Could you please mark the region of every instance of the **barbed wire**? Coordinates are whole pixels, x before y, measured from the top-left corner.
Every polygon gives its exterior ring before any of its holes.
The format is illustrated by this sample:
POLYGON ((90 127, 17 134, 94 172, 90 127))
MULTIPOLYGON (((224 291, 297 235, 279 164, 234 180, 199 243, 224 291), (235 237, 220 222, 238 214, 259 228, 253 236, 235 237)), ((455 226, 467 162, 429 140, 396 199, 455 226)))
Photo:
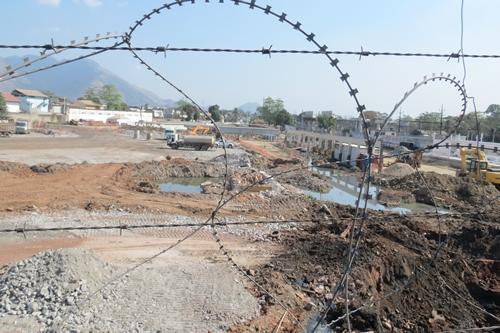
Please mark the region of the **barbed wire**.
MULTIPOLYGON (((0 74, 0 83, 5 77, 14 75, 18 71, 23 68, 31 66, 36 63, 46 59, 50 57, 61 53, 67 51, 76 47, 82 47, 87 44, 99 42, 111 39, 116 39, 122 37, 119 35, 109 33, 103 36, 97 34, 95 38, 89 40, 89 37, 85 37, 82 42, 76 43, 76 41, 69 46, 54 46, 52 43, 49 48, 44 48, 39 57, 30 60, 29 57, 23 59, 23 64, 13 67, 10 65, 6 66, 5 72, 0 74)), ((106 48, 100 48, 101 50, 106 48)))
MULTIPOLYGON (((268 55, 275 54, 303 54, 320 55, 324 54, 335 55, 351 55, 361 57, 379 57, 383 56, 400 57, 426 57, 452 59, 471 58, 494 59, 500 58, 500 54, 462 54, 457 52, 443 53, 414 52, 374 51, 363 50, 359 51, 339 50, 333 50, 324 52, 315 50, 293 49, 276 49, 272 47, 252 48, 220 48, 198 47, 183 47, 161 46, 144 46, 142 47, 132 47, 132 50, 140 52, 146 51, 155 53, 178 52, 226 53, 242 53, 268 55)), ((90 50, 123 51, 129 51, 128 47, 102 47, 98 46, 74 45, 59 44, 61 45, 43 44, 13 45, 2 44, 0 49, 33 49, 50 50, 54 48, 59 49, 90 50)))
MULTIPOLYGON (((334 296, 322 313, 311 333, 314 333, 326 316, 337 294, 343 290, 346 298, 345 313, 349 333, 351 332, 350 315, 359 309, 349 311, 349 302, 348 279, 364 233, 364 227, 368 219, 368 196, 363 196, 364 191, 369 192, 372 179, 371 171, 375 146, 380 134, 373 138, 369 135, 367 121, 364 112, 366 108, 358 98, 358 90, 351 85, 348 74, 339 67, 339 60, 331 56, 338 54, 359 56, 360 58, 369 56, 440 57, 462 60, 464 69, 464 78, 462 82, 441 75, 425 78, 423 82, 414 86, 395 107, 390 115, 384 122, 384 127, 397 108, 417 89, 430 81, 443 80, 453 84, 459 89, 463 105, 454 130, 458 128, 464 116, 467 105, 467 95, 464 84, 466 73, 464 58, 500 58, 500 55, 465 55, 463 51, 463 0, 462 4, 462 20, 461 49, 460 53, 440 54, 388 52, 352 51, 328 51, 328 47, 319 43, 314 33, 307 33, 300 22, 293 22, 288 19, 286 14, 273 11, 271 7, 258 5, 255 0, 248 1, 230 0, 234 5, 246 5, 250 9, 255 9, 286 24, 303 35, 306 39, 317 47, 316 51, 304 50, 276 50, 271 47, 259 49, 174 48, 167 47, 134 47, 131 42, 135 31, 157 14, 185 4, 194 4, 195 0, 178 0, 153 9, 135 22, 123 36, 122 40, 108 47, 81 45, 68 45, 66 49, 74 49, 91 50, 95 52, 31 71, 23 73, 9 72, 8 78, 0 78, 1 82, 47 70, 109 51, 128 51, 148 70, 187 99, 213 123, 219 136, 225 141, 224 136, 211 116, 196 101, 141 58, 137 52, 148 51, 157 53, 176 52, 258 53, 267 55, 283 53, 320 54, 326 57, 332 69, 339 74, 355 104, 356 110, 362 120, 363 134, 367 149, 367 166, 364 170, 355 207, 355 213, 351 220, 348 251, 343 272, 334 289, 334 296)), ((254 224, 287 223, 282 221, 250 221, 221 224, 217 216, 221 209, 234 199, 252 188, 274 177, 305 168, 310 166, 289 169, 264 178, 249 185, 225 198, 228 175, 228 158, 224 143, 224 162, 225 166, 224 183, 217 205, 204 223, 175 225, 181 227, 191 226, 196 228, 173 244, 129 268, 124 272, 110 279, 89 295, 89 299, 119 279, 148 262, 166 253, 188 239, 207 226, 211 226, 216 243, 219 244, 219 249, 226 257, 229 263, 260 289, 275 299, 273 295, 252 278, 236 263, 222 243, 217 233, 216 227, 232 225, 254 224)), ((121 229, 158 228, 160 225, 149 225, 75 227, 71 230, 90 230, 121 229)), ((3 229, 0 232, 70 231, 70 227, 54 228, 26 228, 25 224, 22 228, 3 229)), ((4 49, 40 48, 45 50, 63 48, 52 45, 0 45, 4 49)), ((439 226, 439 237, 441 237, 441 225, 440 216, 431 189, 416 167, 418 174, 431 196, 439 226)), ((436 262, 442 249, 447 245, 449 237, 443 241, 439 238, 437 248, 429 264, 436 262)), ((422 151, 439 148, 448 139, 453 131, 450 131, 448 135, 436 143, 417 150, 422 151)), ((42 54, 40 58, 20 66, 27 67, 46 55, 42 54)), ((290 313, 288 307, 278 301, 279 305, 285 309, 286 313, 290 313)), ((407 287, 408 283, 397 289, 393 295, 407 287)), ((171 224, 160 224, 165 228, 174 226, 171 224)), ((408 282, 417 278, 416 272, 408 282)), ((479 139, 479 126, 477 122, 477 133, 479 139)), ((301 326, 303 324, 294 317, 301 326)), ((497 146, 492 149, 497 152, 497 146)), ((332 221, 330 216, 326 221, 332 221)), ((479 150, 478 140, 476 146, 479 150)), ((400 153, 394 156, 404 155, 400 153)))

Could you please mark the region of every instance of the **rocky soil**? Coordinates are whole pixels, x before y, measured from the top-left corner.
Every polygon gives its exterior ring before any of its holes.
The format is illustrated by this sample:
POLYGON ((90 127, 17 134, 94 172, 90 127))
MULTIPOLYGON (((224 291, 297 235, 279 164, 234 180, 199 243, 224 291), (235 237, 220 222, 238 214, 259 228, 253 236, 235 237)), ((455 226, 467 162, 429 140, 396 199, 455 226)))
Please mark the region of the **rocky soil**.
POLYGON ((246 291, 228 267, 204 262, 189 262, 171 266, 166 269, 157 268, 134 272, 100 292, 93 293, 124 268, 110 265, 97 258, 90 252, 83 250, 67 249, 42 253, 12 266, 0 276, 0 323, 8 324, 13 316, 17 317, 19 322, 38 323, 37 330, 47 332, 142 332, 146 331, 205 332, 225 332, 229 326, 250 319, 258 313, 257 301, 246 291))
POLYGON ((424 172, 422 175, 429 187, 429 190, 420 176, 416 173, 402 177, 376 179, 375 183, 392 190, 404 191, 413 194, 417 202, 433 205, 433 197, 438 206, 470 211, 471 207, 476 207, 476 210, 491 210, 498 209, 500 201, 500 193, 494 186, 489 183, 478 181, 469 177, 456 177, 429 172, 424 172))
MULTIPOLYGON (((432 332, 494 325, 498 322, 484 311, 500 316, 499 294, 500 278, 497 253, 500 246, 500 226, 496 223, 487 223, 475 218, 465 220, 461 217, 441 217, 441 228, 433 216, 418 218, 371 212, 349 281, 349 300, 350 310, 369 304, 351 316, 352 331, 432 332), (434 261, 434 256, 439 247, 439 238, 448 242, 434 261)), ((292 231, 282 231, 275 240, 286 246, 288 250, 276 257, 272 262, 257 269, 257 281, 273 292, 280 301, 291 306, 292 313, 300 319, 300 325, 311 328, 315 323, 315 319, 332 299, 334 307, 329 311, 325 323, 337 320, 331 327, 332 332, 347 330, 346 321, 338 318, 345 314, 345 300, 343 292, 333 299, 334 289, 341 275, 347 252, 352 211, 328 203, 326 208, 314 202, 302 215, 320 219, 331 218, 326 222, 292 231)), ((276 322, 283 311, 275 300, 268 299, 263 309, 263 317, 276 322)), ((240 332, 260 332, 265 327, 265 318, 240 328, 240 332)), ((282 328, 283 332, 300 332, 299 324, 288 316, 282 328)))

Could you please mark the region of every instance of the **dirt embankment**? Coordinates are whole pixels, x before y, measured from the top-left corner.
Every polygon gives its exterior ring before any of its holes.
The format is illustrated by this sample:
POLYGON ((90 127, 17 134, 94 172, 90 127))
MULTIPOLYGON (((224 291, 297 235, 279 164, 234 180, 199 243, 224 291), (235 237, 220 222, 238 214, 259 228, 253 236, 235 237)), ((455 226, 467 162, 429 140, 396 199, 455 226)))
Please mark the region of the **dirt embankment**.
POLYGON ((170 161, 117 164, 84 164, 68 166, 63 164, 29 166, 24 164, 5 162, 0 163, 0 176, 2 180, 0 211, 17 211, 45 209, 52 210, 75 208, 96 209, 121 208, 129 210, 156 210, 174 213, 209 214, 214 205, 210 197, 200 200, 194 195, 172 193, 168 194, 159 193, 155 190, 157 186, 157 180, 168 177, 183 176, 189 177, 218 176, 223 172, 222 166, 174 159, 170 161))
POLYGON ((446 175, 438 174, 434 172, 425 172, 421 175, 425 179, 425 183, 417 172, 403 177, 388 179, 379 179, 375 181, 378 185, 388 189, 407 192, 412 194, 417 202, 433 205, 435 200, 438 206, 462 210, 469 210, 475 206, 475 211, 492 210, 497 210, 500 205, 500 193, 494 186, 489 183, 483 182, 467 177, 457 177, 446 175), (426 182, 429 187, 427 189, 426 182))
MULTIPOLYGON (((434 217, 408 217, 372 212, 365 227, 364 236, 349 279, 349 304, 351 310, 369 304, 351 316, 352 331, 367 331, 426 332, 487 326, 497 323, 481 309, 498 316, 500 312, 499 294, 500 280, 498 261, 498 250, 500 246, 500 229, 494 225, 480 225, 480 221, 449 217, 441 217, 441 229, 434 217), (433 257, 439 247, 439 238, 443 241, 448 238, 448 242, 434 262, 433 257)), ((275 257, 271 263, 255 269, 257 281, 270 290, 281 302, 291 305, 293 315, 297 316, 304 327, 310 323, 309 319, 321 312, 332 298, 343 269, 349 242, 348 226, 351 222, 352 211, 329 203, 326 208, 312 201, 302 217, 317 218, 331 217, 330 221, 292 231, 281 231, 275 239, 287 248, 282 254, 275 257)), ((275 301, 256 289, 255 294, 265 300, 261 318, 235 331, 242 332, 259 332, 266 329, 266 323, 278 321, 283 310, 275 301)), ((327 323, 345 314, 345 300, 343 291, 333 301, 334 306, 327 316, 327 323)), ((282 328, 284 332, 296 332, 303 331, 291 317, 287 315, 282 328)), ((347 323, 341 319, 331 327, 336 331, 346 330, 347 323)))

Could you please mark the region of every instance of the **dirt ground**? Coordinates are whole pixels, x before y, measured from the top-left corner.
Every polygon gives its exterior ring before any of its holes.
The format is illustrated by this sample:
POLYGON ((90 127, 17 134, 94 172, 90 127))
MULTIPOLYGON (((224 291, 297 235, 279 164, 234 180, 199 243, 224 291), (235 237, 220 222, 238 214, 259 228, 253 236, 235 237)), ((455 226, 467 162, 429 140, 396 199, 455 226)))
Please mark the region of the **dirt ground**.
MULTIPOLYGON (((370 211, 362 229, 351 230, 355 208, 312 199, 302 194, 299 188, 315 186, 319 189, 326 180, 305 169, 260 185, 271 190, 263 192, 257 190, 242 194, 222 208, 216 217, 225 222, 275 220, 283 223, 217 227, 223 246, 216 242, 208 226, 177 247, 147 264, 149 270, 173 269, 171 278, 182 279, 182 268, 191 276, 181 288, 187 293, 193 288, 206 290, 203 295, 209 301, 212 290, 217 290, 219 275, 211 273, 209 282, 202 269, 225 267, 224 281, 238 281, 252 294, 259 305, 259 315, 224 328, 229 332, 276 332, 308 332, 329 303, 334 304, 326 314, 326 322, 336 320, 326 332, 346 331, 345 306, 358 310, 350 316, 353 331, 429 332, 463 329, 494 325, 500 313, 499 255, 500 251, 499 192, 493 187, 470 180, 429 172, 423 172, 438 205, 452 209, 446 215, 424 214, 404 216, 391 212, 370 211), (344 292, 335 295, 335 289, 344 268, 351 235, 362 236, 347 286, 348 301, 344 292), (246 274, 228 270, 236 262, 246 274), (225 250, 234 262, 228 261, 225 250)), ((0 229, 18 228, 18 232, 0 232, 0 265, 10 265, 43 251, 61 248, 78 248, 93 251, 99 258, 125 269, 174 244, 194 230, 192 226, 181 226, 187 223, 199 224, 209 218, 220 199, 221 178, 225 173, 220 150, 197 152, 165 149, 161 140, 133 140, 128 132, 121 129, 62 128, 59 136, 15 137, 0 140, 0 198, 0 229), (212 194, 161 192, 157 184, 170 177, 207 178, 218 184, 212 194), (132 230, 101 230, 38 232, 22 232, 22 228, 87 227, 130 225, 146 226, 132 230), (152 228, 159 224, 175 224, 175 228, 152 228)), ((241 148, 233 150, 235 163, 231 163, 226 198, 236 193, 231 187, 242 188, 275 172, 305 166, 307 161, 298 153, 279 144, 250 139, 238 142, 241 148), (251 167, 247 166, 243 149, 247 151, 251 167)), ((404 193, 418 202, 433 203, 432 198, 417 174, 376 180, 386 190, 404 193)), ((190 306, 188 297, 177 289, 167 297, 185 301, 176 313, 179 317, 190 306)), ((124 296, 140 297, 140 280, 134 280, 131 293, 124 296)), ((179 320, 171 329, 177 332, 188 331, 179 320)), ((155 288, 161 288, 161 277, 155 278, 155 288)), ((11 316, 7 316, 10 327, 15 330, 11 316)), ((207 331, 210 327, 196 326, 207 331)))
MULTIPOLYGON (((44 163, 66 163, 70 164, 87 163, 113 163, 138 162, 156 160, 163 160, 168 155, 172 157, 180 157, 191 156, 183 150, 174 150, 167 148, 160 132, 154 132, 152 140, 147 141, 144 134, 140 139, 133 139, 133 131, 117 128, 112 128, 61 126, 60 135, 44 135, 36 133, 25 135, 16 135, 5 138, 0 138, 0 161, 7 161, 24 163, 30 165, 44 163)), ((212 149, 208 151, 196 152, 195 158, 202 160, 210 160, 223 153, 221 149, 212 149)))

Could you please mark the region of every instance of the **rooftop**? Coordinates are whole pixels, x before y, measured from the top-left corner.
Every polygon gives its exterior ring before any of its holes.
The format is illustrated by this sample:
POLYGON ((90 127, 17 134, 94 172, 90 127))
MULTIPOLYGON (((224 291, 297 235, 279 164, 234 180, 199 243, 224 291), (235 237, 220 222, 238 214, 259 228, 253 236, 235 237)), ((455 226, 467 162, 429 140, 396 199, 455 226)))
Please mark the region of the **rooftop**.
POLYGON ((47 96, 41 92, 36 90, 22 89, 16 89, 12 91, 12 94, 16 96, 35 97, 48 98, 48 96, 47 96))
POLYGON ((3 92, 1 93, 5 101, 6 102, 15 103, 19 103, 19 99, 11 93, 9 92, 3 92))

